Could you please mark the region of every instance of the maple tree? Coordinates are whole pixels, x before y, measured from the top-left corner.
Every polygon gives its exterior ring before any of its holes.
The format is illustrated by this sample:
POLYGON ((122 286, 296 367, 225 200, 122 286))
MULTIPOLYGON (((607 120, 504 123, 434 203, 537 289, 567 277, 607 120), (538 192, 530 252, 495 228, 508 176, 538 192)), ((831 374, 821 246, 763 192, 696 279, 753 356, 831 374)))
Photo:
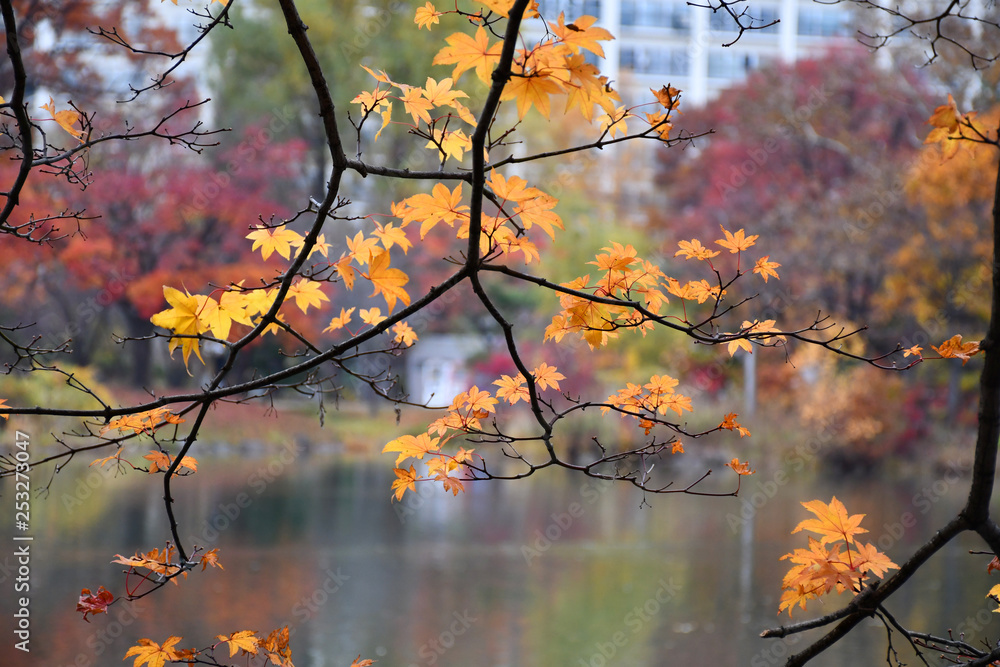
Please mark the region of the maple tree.
MULTIPOLYGON (((457 495, 473 483, 527 477, 552 466, 632 485, 648 494, 737 495, 743 477, 754 474, 752 461, 729 461, 730 490, 706 488, 709 469, 678 484, 652 472, 658 460, 681 455, 708 432, 752 438, 733 412, 711 417, 712 428, 692 429, 685 416, 699 408, 666 371, 593 395, 563 393, 570 369, 550 364, 514 326, 495 297, 501 285, 540 290, 551 302, 551 316, 541 339, 550 345, 577 343, 598 354, 613 340, 661 330, 734 356, 793 346, 811 347, 884 370, 899 370, 935 357, 914 345, 868 355, 846 344, 858 331, 838 327, 823 313, 795 322, 755 314, 759 290, 790 277, 780 235, 747 223, 715 221, 665 242, 671 262, 656 263, 631 244, 612 239, 568 281, 551 280, 542 261, 548 244, 573 223, 557 211, 558 200, 517 165, 628 143, 667 149, 705 137, 709 131, 677 130, 684 94, 666 83, 630 107, 591 61, 613 37, 590 16, 542 16, 531 0, 493 0, 418 8, 412 29, 437 32, 451 21, 473 23, 474 31, 443 34, 430 75, 407 81, 376 63, 363 65, 369 85, 352 96, 348 111, 334 103, 333 88, 294 0, 276 0, 291 48, 308 75, 311 113, 318 116, 328 173, 320 191, 290 197, 290 208, 265 210, 270 202, 248 198, 231 216, 246 223, 241 248, 224 262, 195 257, 202 274, 186 278, 156 272, 158 305, 146 315, 155 332, 129 338, 130 345, 163 344, 186 370, 202 363, 207 345, 223 349, 220 362, 196 390, 169 393, 124 406, 97 389, 75 381, 97 406, 89 409, 12 405, 0 398, 1 416, 61 415, 81 420, 81 432, 56 438, 63 450, 33 458, 31 466, 59 465, 83 451, 115 451, 92 462, 162 476, 166 545, 111 560, 125 568, 122 588, 81 589, 77 608, 87 622, 120 601, 145 597, 198 569, 222 568, 219 551, 183 541, 174 509, 176 478, 198 473, 199 434, 214 404, 292 390, 314 394, 337 392, 336 374, 359 378, 384 398, 400 403, 392 377, 367 374, 356 365, 361 347, 393 359, 421 341, 410 319, 459 287, 470 291, 469 304, 490 319, 515 370, 456 394, 438 416, 420 433, 403 435, 383 445, 397 477, 385 494, 398 501, 425 483, 457 495), (634 428, 634 438, 593 444, 581 454, 556 435, 556 426, 589 409, 616 415, 634 428), (569 115, 588 128, 584 142, 539 152, 512 139, 525 117, 537 114, 546 119, 569 115), (347 174, 417 182, 419 192, 358 216, 349 209, 347 174), (251 345, 272 335, 292 354, 290 364, 235 382, 234 369, 251 345), (436 169, 414 170, 370 157, 379 139, 407 137, 432 156, 436 169), (440 281, 421 286, 398 264, 399 257, 431 245, 446 249, 440 281), (531 430, 508 427, 517 410, 530 417, 531 430), (357 150, 345 147, 352 131, 357 150), (521 29, 532 19, 540 31, 521 29)), ((957 649, 948 639, 918 637, 896 624, 883 605, 933 553, 962 532, 974 531, 1000 556, 1000 530, 989 512, 1000 432, 1000 272, 994 271, 990 328, 979 343, 955 333, 932 348, 938 358, 966 361, 983 353, 979 434, 968 505, 899 567, 870 544, 857 542, 861 515, 850 515, 839 501, 803 503, 817 517, 796 527, 821 536, 787 557, 794 565, 786 580, 782 610, 835 590, 856 593, 845 607, 822 618, 765 632, 771 638, 837 624, 788 662, 803 665, 873 614, 914 643, 957 649)), ((52 178, 94 192, 90 161, 141 138, 164 142, 196 159, 213 141, 196 112, 203 102, 186 99, 134 121, 79 106, 55 89, 41 116, 28 106, 31 77, 17 27, 25 15, 11 0, 2 0, 12 84, 0 105, 5 124, 0 136, 13 165, 0 196, 0 232, 8 242, 46 250, 85 242, 83 209, 58 205, 37 210, 39 183, 52 178)), ((238 654, 292 667, 288 627, 269 632, 225 628, 208 647, 177 648, 183 637, 139 638, 126 654, 136 667, 174 663, 225 665, 238 654)), ((163 93, 175 70, 211 31, 233 26, 227 2, 213 2, 194 13, 200 21, 195 40, 168 51, 129 39, 109 25, 94 31, 99 43, 117 45, 129 58, 165 58, 151 84, 130 90, 140 100, 163 93)), ((943 144, 945 158, 968 142, 998 148, 997 130, 951 102, 932 113, 930 142, 943 144)), ((0 326, 12 370, 73 375, 58 364, 70 341, 49 345, 19 324, 0 326)), ((154 258, 177 253, 176 262, 191 260, 184 238, 204 220, 183 217, 166 234, 154 258)), ((979 665, 1000 658, 1000 649, 971 650, 979 665)), ((913 27, 935 22, 896 10, 886 10, 913 27)), ((950 3, 936 22, 940 32, 945 18, 970 20, 950 3)), ((994 206, 994 258, 1000 245, 1000 205, 994 206)), ((725 11, 748 31, 728 0, 707 7, 725 11)), ((833 173, 852 172, 832 151, 833 173)), ((978 16, 979 29, 1000 30, 1000 25, 978 16)), ((115 252, 113 229, 100 252, 115 252)), ((998 59, 969 51, 974 64, 998 59)), ((86 261, 90 246, 75 249, 86 261)), ((373 664, 359 655, 354 666, 373 664)))

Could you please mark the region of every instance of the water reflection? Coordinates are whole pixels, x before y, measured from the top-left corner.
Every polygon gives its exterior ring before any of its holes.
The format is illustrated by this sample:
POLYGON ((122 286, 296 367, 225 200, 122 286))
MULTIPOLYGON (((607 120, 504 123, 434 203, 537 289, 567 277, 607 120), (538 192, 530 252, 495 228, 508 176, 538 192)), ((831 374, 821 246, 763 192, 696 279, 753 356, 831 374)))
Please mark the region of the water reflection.
MULTIPOLYGON (((184 583, 84 624, 74 609, 79 589, 105 585, 120 594, 124 580, 112 556, 163 545, 165 523, 159 484, 135 473, 102 482, 83 498, 77 478, 59 476, 47 501, 35 501, 36 551, 31 607, 34 631, 31 656, 5 654, 4 665, 83 666, 117 664, 137 636, 162 641, 170 634, 184 635, 183 646, 211 644, 215 635, 246 628, 265 632, 288 623, 297 667, 346 666, 359 654, 378 659, 378 667, 445 666, 569 666, 717 664, 758 666, 777 664, 806 640, 795 637, 779 642, 759 640, 759 631, 780 621, 776 615, 785 552, 806 542, 788 532, 806 516, 798 502, 837 495, 852 513, 865 512, 871 538, 899 562, 964 501, 965 482, 872 480, 854 484, 801 478, 767 489, 767 470, 742 498, 646 498, 653 507, 639 508, 643 498, 635 489, 549 471, 525 482, 475 485, 458 498, 427 488, 402 505, 387 502, 391 471, 383 464, 288 460, 275 456, 257 461, 203 461, 199 474, 179 481, 175 490, 185 536, 201 546, 220 549, 225 570, 194 574, 184 583)), ((961 624, 970 643, 1000 635, 985 594, 992 582, 966 551, 982 547, 970 538, 947 547, 888 607, 905 624, 941 635, 961 624)), ((884 660, 885 629, 872 622, 815 665, 878 664, 884 660)), ((4 594, 0 611, 10 619, 11 595, 4 594)), ((835 609, 835 602, 813 606, 816 615, 835 609)))

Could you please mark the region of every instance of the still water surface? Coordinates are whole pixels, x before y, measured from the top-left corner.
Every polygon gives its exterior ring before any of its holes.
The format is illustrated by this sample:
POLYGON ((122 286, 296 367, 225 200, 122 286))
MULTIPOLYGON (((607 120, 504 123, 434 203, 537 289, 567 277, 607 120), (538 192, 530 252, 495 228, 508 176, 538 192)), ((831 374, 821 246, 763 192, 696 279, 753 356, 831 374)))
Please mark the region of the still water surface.
MULTIPOLYGON (((134 472, 114 480, 59 475, 48 499, 33 502, 32 633, 31 656, 11 650, 12 641, 3 639, 4 666, 117 665, 138 636, 162 642, 170 635, 184 635, 180 646, 207 646, 217 635, 247 628, 265 632, 289 624, 296 667, 348 666, 356 655, 378 659, 377 666, 574 667, 704 665, 776 665, 806 639, 760 640, 760 631, 781 621, 776 615, 786 551, 806 545, 806 536, 788 534, 807 515, 798 502, 837 495, 852 513, 865 513, 871 539, 899 563, 963 502, 967 484, 950 473, 918 480, 869 479, 861 482, 805 477, 774 485, 775 470, 761 470, 745 484, 741 498, 649 497, 645 508, 637 490, 550 470, 521 482, 472 485, 460 496, 428 491, 401 505, 388 502, 391 469, 385 464, 308 459, 299 454, 288 466, 278 456, 201 462, 199 474, 178 481, 175 490, 183 532, 191 542, 219 550, 225 571, 193 572, 187 581, 84 623, 74 609, 80 589, 104 585, 120 595, 125 582, 114 556, 162 545, 167 534, 159 481, 134 472)), ((966 553, 983 547, 971 537, 948 547, 888 607, 906 625, 935 634, 964 629, 970 642, 1000 638, 1000 619, 985 596, 991 585, 983 557, 966 553)), ((872 622, 813 665, 885 664, 885 629, 872 622)), ((12 610, 11 576, 3 572, 0 608, 8 628, 12 610)), ((845 601, 833 600, 796 616, 795 621, 832 611, 845 601)))

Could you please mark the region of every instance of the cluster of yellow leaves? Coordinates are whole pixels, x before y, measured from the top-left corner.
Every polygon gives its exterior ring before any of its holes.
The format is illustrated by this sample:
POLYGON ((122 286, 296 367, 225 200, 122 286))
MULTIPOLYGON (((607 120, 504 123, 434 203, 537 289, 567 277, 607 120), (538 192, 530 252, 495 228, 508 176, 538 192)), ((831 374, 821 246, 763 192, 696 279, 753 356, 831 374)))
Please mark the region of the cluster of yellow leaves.
MULTIPOLYGON (((537 246, 531 239, 529 231, 537 227, 544 231, 550 239, 555 239, 555 231, 564 229, 562 218, 553 210, 559 200, 534 187, 529 187, 526 181, 516 176, 505 177, 494 170, 486 182, 493 200, 497 206, 497 213, 481 217, 480 252, 485 257, 500 251, 504 256, 521 251, 526 264, 540 258, 537 246)), ((456 239, 468 239, 470 232, 469 206, 463 203, 463 185, 458 183, 453 190, 441 183, 436 183, 430 193, 419 193, 393 205, 392 215, 402 220, 398 229, 403 229, 413 222, 419 223, 421 240, 440 223, 456 228, 456 239)))
MULTIPOLYGON (((530 394, 523 375, 519 373, 514 377, 503 374, 500 379, 492 383, 500 388, 496 392, 497 398, 505 400, 509 405, 514 405, 520 400, 530 402, 530 394)), ((555 368, 543 362, 531 372, 535 384, 539 389, 544 390, 550 388, 560 391, 558 382, 566 377, 555 368)))
MULTIPOLYGON (((639 257, 634 247, 613 242, 590 263, 603 271, 592 284, 590 274, 560 285, 576 292, 584 292, 602 299, 640 303, 648 314, 624 304, 596 302, 584 294, 560 293, 561 310, 546 329, 545 338, 559 342, 567 333, 578 333, 594 349, 606 345, 609 340, 616 337, 618 328, 636 328, 644 334, 654 326, 649 316, 662 316, 670 294, 686 302, 702 303, 719 299, 726 293, 719 284, 712 285, 705 279, 682 282, 665 274, 659 267, 639 257)), ((721 252, 707 248, 699 239, 680 240, 675 256, 707 262, 714 269, 711 260, 721 252)), ((737 256, 754 245, 758 235, 746 236, 743 228, 734 233, 722 228, 725 237, 714 242, 737 256)), ((776 269, 780 264, 769 261, 769 255, 758 260, 752 272, 759 274, 766 282, 769 277, 778 277, 776 269)), ((737 335, 757 334, 775 331, 773 319, 765 322, 744 322, 742 331, 737 335)), ((743 339, 730 342, 730 353, 741 347, 749 351, 751 343, 743 339)))
MULTIPOLYGON (((152 450, 147 454, 142 457, 150 462, 148 470, 149 474, 168 470, 174 461, 167 453, 157 450, 152 450)), ((97 465, 102 466, 110 462, 114 462, 120 465, 123 463, 130 465, 133 469, 138 469, 128 461, 120 459, 124 448, 120 447, 115 453, 106 457, 96 459, 89 464, 90 466, 97 465)), ((197 471, 198 462, 194 457, 188 456, 183 456, 177 468, 188 468, 192 473, 197 471)))
MULTIPOLYGON (((228 648, 230 659, 239 651, 241 656, 249 656, 262 657, 277 667, 294 667, 291 657, 288 626, 270 632, 266 638, 251 630, 238 631, 227 635, 217 635, 217 643, 206 649, 189 648, 185 649, 174 648, 183 637, 172 636, 160 645, 147 638, 139 639, 136 645, 129 648, 124 657, 135 657, 132 667, 141 667, 145 665, 152 667, 162 667, 167 662, 186 662, 190 665, 206 661, 197 657, 209 651, 214 653, 214 649, 223 644, 228 648)), ((360 667, 361 663, 355 663, 360 667)))
MULTIPOLYGON (((0 409, 6 409, 12 406, 7 406, 7 399, 0 399, 0 409)), ((5 419, 9 419, 9 414, 3 412, 0 416, 5 419)))
MULTIPOLYGON (((638 420, 638 424, 648 435, 654 425, 656 414, 665 415, 672 410, 680 417, 684 411, 692 411, 691 398, 673 391, 679 382, 668 375, 653 375, 645 386, 631 383, 606 399, 607 405, 601 405, 601 414, 606 414, 614 408, 623 416, 629 415, 638 420)), ((674 454, 683 452, 682 443, 678 440, 673 447, 674 454)))
POLYGON ((932 346, 932 349, 936 351, 942 358, 957 358, 962 359, 963 365, 972 357, 982 352, 977 341, 971 341, 963 343, 961 335, 956 334, 951 338, 944 342, 939 346, 932 346))
POLYGON ((175 424, 184 423, 184 419, 174 414, 167 407, 160 407, 131 415, 127 415, 111 421, 100 430, 102 436, 112 429, 116 429, 120 432, 131 431, 136 434, 146 433, 152 435, 156 429, 166 424, 175 424))
POLYGON ((834 497, 829 504, 816 500, 801 504, 817 518, 802 521, 791 534, 804 530, 820 535, 820 539, 809 537, 809 549, 798 549, 780 558, 796 563, 783 579, 783 592, 778 613, 788 608, 789 616, 796 603, 804 610, 808 600, 822 596, 835 590, 839 593, 845 591, 860 592, 870 576, 882 577, 889 569, 898 569, 898 566, 872 544, 860 544, 853 536, 869 531, 859 526, 864 514, 849 515, 843 504, 834 497))
MULTIPOLYGON (((389 442, 383 447, 383 452, 398 453, 394 470, 396 478, 391 487, 396 500, 400 500, 407 490, 414 491, 418 481, 440 481, 444 489, 456 495, 464 489, 463 478, 459 476, 463 464, 472 460, 474 451, 460 448, 452 455, 442 450, 451 440, 460 435, 482 431, 482 420, 495 413, 500 398, 510 405, 529 400, 529 394, 524 377, 520 373, 516 377, 505 375, 493 383, 498 387, 495 398, 490 392, 474 386, 455 396, 444 416, 431 423, 426 432, 415 435, 404 435, 389 442), (426 455, 426 473, 420 474, 412 463, 407 469, 398 466, 408 459, 423 460, 426 455)), ((543 362, 532 371, 532 378, 538 390, 559 389, 559 381, 566 378, 558 369, 543 362)))

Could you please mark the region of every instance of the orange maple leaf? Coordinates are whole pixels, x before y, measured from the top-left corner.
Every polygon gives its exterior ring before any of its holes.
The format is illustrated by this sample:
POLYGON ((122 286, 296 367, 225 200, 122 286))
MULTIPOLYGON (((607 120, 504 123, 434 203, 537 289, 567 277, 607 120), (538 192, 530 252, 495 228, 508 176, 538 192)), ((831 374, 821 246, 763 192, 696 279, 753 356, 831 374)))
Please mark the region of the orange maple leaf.
POLYGON ((76 110, 71 110, 67 109, 57 112, 53 98, 50 97, 49 103, 39 107, 49 112, 50 116, 54 120, 68 133, 82 143, 83 141, 83 130, 77 130, 74 126, 78 121, 82 127, 85 121, 85 116, 76 110))
MULTIPOLYGON (((0 399, 0 409, 6 409, 12 407, 7 405, 7 399, 0 399)), ((9 414, 5 413, 0 413, 0 417, 4 419, 9 419, 9 414)))
POLYGON ((277 667, 293 667, 291 659, 291 650, 288 645, 290 637, 288 625, 273 631, 260 643, 259 648, 264 651, 267 658, 277 667))
POLYGON ((500 379, 493 382, 493 384, 499 387, 496 391, 496 396, 506 401, 511 405, 515 404, 520 400, 528 402, 530 398, 529 390, 525 385, 525 378, 519 373, 514 377, 506 375, 502 375, 500 379))
MULTIPOLYGON (((157 450, 153 450, 142 458, 144 458, 150 461, 150 466, 149 473, 152 474, 161 471, 166 471, 172 463, 172 459, 165 453, 157 450)), ((197 460, 189 456, 184 456, 181 460, 178 468, 188 468, 193 472, 197 472, 197 460)))
POLYGON ((962 342, 962 336, 957 334, 939 346, 930 346, 943 358, 959 358, 963 360, 963 367, 971 357, 982 352, 977 341, 962 342))
POLYGON ((731 468, 740 476, 746 476, 755 474, 755 471, 750 469, 749 461, 740 462, 738 458, 734 458, 729 462, 724 465, 731 468))
POLYGON ((743 229, 738 230, 735 234, 730 232, 720 225, 726 239, 716 240, 715 243, 730 251, 732 254, 736 254, 754 245, 759 235, 746 236, 743 229))
POLYGON ((782 265, 778 263, 769 261, 769 255, 758 259, 752 271, 752 272, 759 274, 764 279, 765 283, 768 281, 768 277, 771 276, 780 279, 777 273, 774 269, 782 265))
POLYGON ((200 561, 202 565, 202 572, 209 566, 215 567, 224 570, 224 568, 218 559, 218 548, 214 548, 206 552, 201 556, 200 561))
POLYGON ((553 389, 560 390, 558 381, 566 379, 564 375, 558 372, 556 368, 551 366, 543 362, 532 371, 535 383, 543 390, 552 387, 553 389))

